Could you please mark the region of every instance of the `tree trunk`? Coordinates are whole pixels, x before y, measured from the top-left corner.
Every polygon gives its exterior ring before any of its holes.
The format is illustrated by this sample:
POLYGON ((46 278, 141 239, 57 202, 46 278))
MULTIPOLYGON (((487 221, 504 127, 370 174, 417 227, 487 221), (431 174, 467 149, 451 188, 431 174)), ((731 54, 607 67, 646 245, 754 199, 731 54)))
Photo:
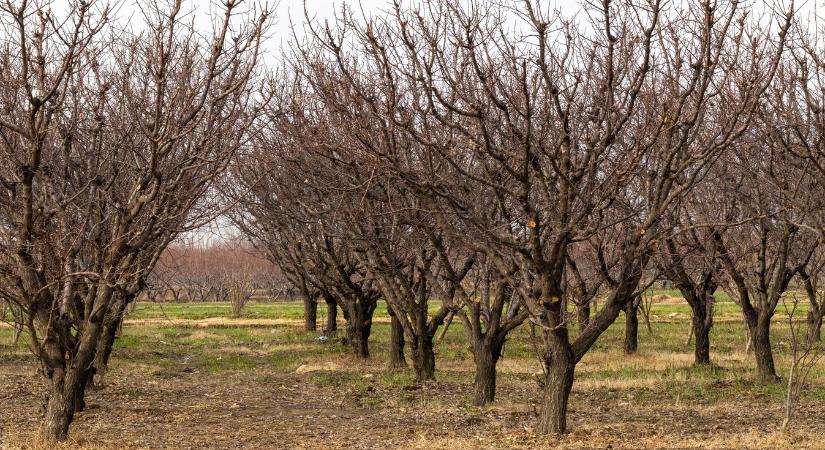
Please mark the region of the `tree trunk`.
POLYGON ((370 334, 370 326, 358 320, 349 320, 347 327, 347 341, 349 344, 354 355, 365 359, 369 357, 368 339, 370 334))
POLYGON ((94 377, 95 369, 92 368, 84 373, 78 375, 78 387, 72 391, 72 409, 74 413, 85 411, 86 406, 85 399, 85 394, 88 386, 90 386, 94 377))
POLYGON ((624 352, 629 355, 636 353, 638 346, 638 305, 634 298, 634 301, 629 302, 625 308, 626 323, 625 330, 624 352))
POLYGON ((333 338, 337 333, 337 304, 334 300, 330 299, 326 299, 327 309, 327 313, 325 335, 329 338, 333 338))
POLYGON ((756 362, 759 381, 765 384, 775 383, 779 381, 775 368, 770 339, 770 316, 760 314, 755 324, 751 328, 753 331, 753 346, 756 362))
POLYGON ((693 314, 691 332, 696 338, 694 353, 694 365, 705 365, 710 364, 710 340, 709 335, 712 328, 713 322, 714 299, 712 294, 708 292, 700 292, 696 294, 685 295, 693 314))
POLYGON ((411 343, 414 369, 416 374, 416 379, 419 381, 435 380, 435 356, 433 348, 433 338, 425 330, 421 330, 416 340, 411 343))
POLYGON ((304 294, 304 305, 305 331, 317 331, 317 301, 313 296, 304 294))
POLYGON ((539 418, 538 431, 543 434, 561 434, 566 432, 566 418, 569 396, 573 385, 575 365, 572 350, 568 347, 549 352, 546 361, 547 375, 545 383, 542 407, 539 418))
POLYGON ((75 389, 67 396, 63 384, 58 380, 53 380, 48 399, 45 416, 41 432, 45 442, 56 442, 65 441, 68 435, 69 427, 74 417, 74 403, 77 397, 75 389))
POLYGON ((474 399, 473 404, 476 406, 481 406, 494 401, 496 389, 496 365, 500 357, 502 345, 495 338, 492 342, 488 342, 486 340, 476 345, 475 357, 476 369, 474 385, 474 399))
POLYGON ((352 350, 353 354, 360 358, 369 358, 368 340, 371 333, 371 327, 372 313, 374 309, 366 305, 359 301, 353 301, 348 304, 349 311, 347 325, 347 340, 352 350))
POLYGON ((105 321, 97 348, 93 363, 90 369, 88 382, 97 386, 102 386, 104 377, 108 369, 108 364, 112 351, 114 342, 118 334, 118 330, 122 323, 122 317, 116 321, 105 321))
POLYGON ((710 364, 710 344, 709 335, 711 327, 706 326, 705 318, 701 317, 695 311, 694 313, 692 323, 692 329, 696 339, 694 353, 694 365, 705 365, 710 364))
POLYGON ((91 366, 100 336, 101 328, 100 323, 88 322, 76 351, 68 365, 61 350, 61 344, 58 339, 44 344, 53 364, 45 370, 49 381, 50 387, 45 416, 41 431, 42 436, 45 442, 52 442, 63 441, 67 438, 70 425, 78 406, 83 407, 83 392, 87 386, 89 370, 83 368, 91 366))
POLYGON ((405 343, 404 336, 404 331, 400 321, 390 308, 388 312, 391 317, 391 341, 389 367, 391 369, 405 368, 407 365, 404 354, 404 347, 405 343))
POLYGON ((99 378, 102 378, 105 374, 108 368, 108 363, 110 359, 114 342, 117 336, 117 330, 122 321, 122 319, 114 323, 108 324, 105 326, 98 345, 93 365, 99 378))
POLYGON ((823 317, 822 312, 817 310, 812 305, 808 312, 807 319, 808 330, 807 337, 807 341, 810 346, 821 340, 821 329, 823 322, 823 317))

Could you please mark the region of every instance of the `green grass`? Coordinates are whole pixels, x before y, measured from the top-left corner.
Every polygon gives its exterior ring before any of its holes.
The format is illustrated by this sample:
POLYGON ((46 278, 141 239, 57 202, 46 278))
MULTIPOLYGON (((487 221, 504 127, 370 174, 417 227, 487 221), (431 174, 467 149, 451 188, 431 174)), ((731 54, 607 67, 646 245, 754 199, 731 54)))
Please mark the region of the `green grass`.
MULTIPOLYGON (((174 319, 197 320, 212 318, 233 318, 233 312, 230 304, 223 302, 181 303, 161 303, 139 302, 127 314, 127 319, 174 319)), ((303 304, 299 302, 264 302, 250 301, 243 309, 242 317, 250 319, 282 319, 303 320, 303 304)), ((318 322, 323 323, 327 313, 326 303, 318 302, 318 322)), ((375 312, 375 317, 388 317, 386 304, 380 303, 375 312)), ((430 312, 435 312, 440 307, 441 303, 437 301, 432 301, 429 306, 430 312)), ((339 319, 343 315, 339 312, 339 319)))
MULTIPOLYGON (((621 354, 625 328, 623 315, 600 337, 577 370, 576 383, 619 383, 623 381, 644 380, 648 383, 624 383, 620 394, 641 398, 711 402, 744 398, 781 402, 784 394, 783 385, 763 386, 756 384, 752 356, 744 354, 745 336, 738 305, 721 299, 715 307, 716 320, 711 335, 711 354, 714 366, 694 368, 690 364, 694 344, 686 342, 690 325, 690 308, 684 303, 654 304, 650 333, 640 315, 639 355, 627 357, 621 354), (742 355, 732 359, 727 355, 742 355)), ((231 320, 216 326, 202 327, 183 323, 167 326, 155 323, 126 325, 115 345, 115 358, 168 368, 188 367, 211 374, 263 369, 280 373, 292 373, 303 364, 318 364, 332 361, 344 366, 351 363, 349 349, 336 340, 324 342, 318 340, 319 333, 303 331, 297 324, 242 326, 233 325, 231 320)), ((462 322, 455 320, 437 347, 437 375, 440 382, 470 384, 473 378, 472 358, 462 322)), ((397 389, 415 382, 412 370, 381 370, 370 369, 373 377, 364 378, 361 370, 337 372, 313 372, 308 375, 313 382, 326 386, 341 386, 365 392, 374 384, 385 389, 397 389)), ((135 320, 163 318, 194 320, 209 318, 230 318, 232 314, 230 305, 217 303, 177 304, 138 303, 127 319, 135 320)), ((530 326, 525 325, 512 332, 505 346, 503 361, 521 368, 522 372, 500 373, 499 379, 519 383, 533 383, 531 374, 541 371, 534 342, 530 339, 530 326)), ((285 303, 250 303, 244 311, 244 318, 302 320, 303 308, 300 302, 285 303)), ((390 333, 385 304, 377 309, 370 339, 370 349, 373 361, 385 361, 390 347, 390 333)), ((772 341, 779 373, 784 375, 789 364, 790 334, 781 306, 772 328, 772 341)), ((12 343, 13 329, 0 327, 0 362, 34 361, 27 347, 29 338, 24 334, 16 345, 12 343)), ((813 383, 805 392, 805 398, 825 400, 825 367, 820 363, 812 377, 813 383)), ((327 306, 319 306, 319 330, 323 325, 327 306)), ((343 315, 339 314, 339 334, 344 335, 343 315)), ((656 294, 675 296, 676 292, 658 290, 656 294)), ((434 301, 429 308, 436 311, 441 305, 434 301)), ((574 325, 570 331, 573 340, 578 330, 574 325)), ((804 313, 799 311, 797 318, 804 321, 804 313)), ((365 402, 374 397, 365 394, 365 402)))
POLYGON ((205 367, 208 372, 213 374, 224 371, 244 370, 255 367, 257 365, 253 358, 242 355, 217 355, 207 354, 202 356, 200 363, 205 367))

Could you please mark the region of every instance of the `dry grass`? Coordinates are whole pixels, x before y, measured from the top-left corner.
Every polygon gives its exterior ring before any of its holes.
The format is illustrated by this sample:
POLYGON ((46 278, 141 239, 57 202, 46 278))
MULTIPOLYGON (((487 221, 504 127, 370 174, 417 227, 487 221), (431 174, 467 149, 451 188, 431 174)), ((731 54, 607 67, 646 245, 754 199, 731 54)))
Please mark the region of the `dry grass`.
MULTIPOLYGON (((128 319, 124 320, 124 324, 128 326, 157 327, 207 328, 218 327, 228 328, 239 327, 269 327, 282 326, 303 327, 304 321, 299 319, 277 318, 244 318, 222 317, 213 317, 215 318, 197 319, 165 318, 154 318, 128 319)), ((373 319, 373 323, 380 324, 389 324, 391 319, 378 317, 373 319)))
MULTIPOLYGON (((411 370, 386 371, 387 325, 376 327, 372 340, 373 358, 367 361, 355 360, 340 343, 315 341, 316 335, 301 332, 301 320, 216 318, 190 321, 172 318, 129 321, 104 386, 89 393, 90 408, 76 417, 70 440, 58 449, 227 448, 383 448, 442 449, 511 448, 680 448, 825 449, 825 410, 822 369, 812 381, 820 396, 804 399, 792 429, 786 433, 777 432, 781 419, 781 387, 763 388, 750 381, 752 357, 731 344, 726 351, 713 351, 716 368, 693 370, 689 346, 673 350, 665 337, 678 334, 680 329, 659 328, 633 357, 624 355, 617 344, 621 329, 603 337, 608 343, 591 351, 577 368, 577 378, 570 402, 569 433, 563 436, 540 436, 535 431, 541 392, 535 376, 542 370, 522 338, 514 338, 500 363, 498 398, 494 404, 483 408, 471 407, 473 369, 460 328, 451 329, 438 354, 436 383, 415 385, 411 370), (302 364, 314 370, 295 373, 302 364)), ((38 367, 23 347, 4 346, 0 354, 0 448, 46 449, 35 437, 41 414, 43 381, 34 375, 38 367)), ((786 365, 787 357, 777 350, 777 363, 786 365)))
MULTIPOLYGON (((504 377, 500 384, 498 403, 484 408, 466 407, 470 386, 446 380, 413 389, 382 380, 383 364, 373 362, 361 363, 343 355, 324 360, 332 370, 298 374, 259 369, 207 377, 200 371, 188 373, 172 366, 159 373, 156 366, 117 364, 106 388, 90 393, 91 410, 80 414, 73 428, 73 439, 58 448, 73 449, 153 448, 395 448, 428 449, 523 448, 539 447, 568 449, 591 448, 823 448, 822 406, 806 404, 795 429, 788 433, 776 433, 780 406, 763 402, 722 401, 711 404, 677 404, 665 399, 651 402, 622 396, 623 389, 660 381, 643 379, 577 382, 571 402, 571 433, 561 437, 535 435, 537 399, 537 387, 533 381, 504 377)), ((20 394, 19 410, 28 416, 15 430, 2 436, 2 448, 48 449, 33 438, 37 423, 34 400, 37 388, 20 375, 26 387, 20 394)), ((0 424, 10 425, 8 416, 0 424)))

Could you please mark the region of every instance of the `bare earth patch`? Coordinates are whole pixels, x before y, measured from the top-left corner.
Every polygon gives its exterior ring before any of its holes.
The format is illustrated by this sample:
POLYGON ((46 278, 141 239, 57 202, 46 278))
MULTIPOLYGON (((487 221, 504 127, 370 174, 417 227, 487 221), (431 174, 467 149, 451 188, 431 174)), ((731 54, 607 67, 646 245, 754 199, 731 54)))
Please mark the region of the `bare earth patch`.
MULTIPOLYGON (((292 448, 315 449, 347 447, 360 448, 544 448, 825 448, 825 405, 802 404, 797 425, 790 433, 775 432, 781 415, 778 406, 753 401, 694 404, 632 400, 623 395, 620 388, 592 383, 576 384, 570 407, 571 433, 562 437, 544 437, 534 434, 539 389, 531 378, 502 378, 496 405, 483 408, 468 407, 472 387, 464 383, 441 382, 419 386, 382 383, 383 363, 358 364, 344 356, 321 372, 289 373, 263 369, 212 374, 176 366, 162 368, 116 359, 104 388, 91 391, 88 410, 78 415, 72 431, 73 439, 65 448, 292 448)), ((36 448, 30 441, 40 418, 40 381, 30 376, 36 368, 29 364, 4 365, 0 371, 0 441, 5 448, 36 448)))

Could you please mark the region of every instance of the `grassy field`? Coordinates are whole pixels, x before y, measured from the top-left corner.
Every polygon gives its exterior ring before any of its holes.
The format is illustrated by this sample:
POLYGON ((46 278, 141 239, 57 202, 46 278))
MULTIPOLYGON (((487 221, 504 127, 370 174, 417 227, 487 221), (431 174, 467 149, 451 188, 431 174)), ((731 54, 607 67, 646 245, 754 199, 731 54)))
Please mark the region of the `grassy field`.
MULTIPOLYGON (((641 322, 638 355, 622 355, 623 317, 619 318, 578 366, 570 406, 570 433, 561 437, 540 437, 533 432, 541 392, 536 377, 542 370, 527 326, 516 330, 506 345, 499 367, 498 399, 493 406, 471 408, 473 366, 462 326, 456 320, 437 349, 437 382, 415 385, 412 370, 386 370, 390 323, 383 305, 378 309, 370 343, 372 359, 357 362, 339 342, 319 342, 317 333, 303 332, 301 303, 250 303, 241 318, 232 318, 229 304, 138 304, 128 317, 103 386, 89 392, 89 409, 77 416, 67 448, 350 448, 524 448, 537 446, 567 448, 825 448, 825 365, 817 366, 800 403, 797 418, 790 431, 779 433, 785 391, 783 385, 763 386, 755 383, 752 356, 744 352, 745 340, 738 306, 724 300, 717 305, 712 340, 713 367, 692 369, 692 346, 687 343, 690 310, 680 299, 672 298, 653 304, 650 333, 641 322)), ((25 337, 15 344, 11 328, 0 329, 0 446, 28 447, 41 415, 43 386, 34 359, 27 350, 25 337)), ((780 373, 785 375, 789 364, 789 330, 781 310, 774 325, 773 344, 780 373)), ((325 305, 319 307, 319 324, 323 323, 325 305)))

